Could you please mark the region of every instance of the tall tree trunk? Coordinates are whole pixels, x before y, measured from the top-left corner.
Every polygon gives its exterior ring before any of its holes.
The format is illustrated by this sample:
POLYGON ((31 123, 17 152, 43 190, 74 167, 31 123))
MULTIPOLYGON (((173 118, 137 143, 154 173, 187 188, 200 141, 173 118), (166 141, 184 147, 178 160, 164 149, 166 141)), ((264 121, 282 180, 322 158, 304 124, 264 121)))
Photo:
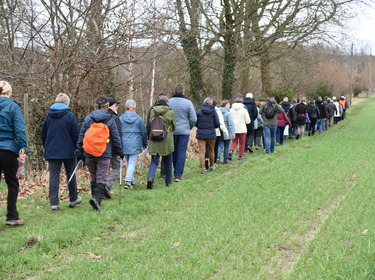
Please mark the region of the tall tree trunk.
POLYGON ((272 87, 272 85, 270 73, 270 61, 268 51, 264 52, 260 58, 260 65, 261 75, 262 87, 263 93, 267 94, 267 95, 271 93, 272 87))

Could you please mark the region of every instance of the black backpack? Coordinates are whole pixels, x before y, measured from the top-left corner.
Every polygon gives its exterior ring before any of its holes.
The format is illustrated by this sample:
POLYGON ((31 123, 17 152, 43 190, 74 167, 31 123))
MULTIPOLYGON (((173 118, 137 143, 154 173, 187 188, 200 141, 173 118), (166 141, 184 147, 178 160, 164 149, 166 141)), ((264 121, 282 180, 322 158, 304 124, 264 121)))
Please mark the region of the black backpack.
POLYGON ((276 112, 276 109, 271 102, 267 101, 267 103, 265 107, 265 117, 269 119, 272 119, 274 116, 276 112))
POLYGON ((167 129, 165 127, 164 123, 164 119, 161 114, 156 114, 152 119, 150 123, 150 140, 155 141, 161 141, 166 138, 167 133, 167 129))

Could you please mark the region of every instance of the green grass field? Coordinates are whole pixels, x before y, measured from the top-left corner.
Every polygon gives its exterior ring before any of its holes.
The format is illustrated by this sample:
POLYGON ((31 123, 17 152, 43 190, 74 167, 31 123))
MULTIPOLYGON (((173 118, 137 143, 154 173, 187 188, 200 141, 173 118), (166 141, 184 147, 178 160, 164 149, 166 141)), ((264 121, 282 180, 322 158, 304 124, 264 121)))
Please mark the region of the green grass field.
MULTIPOLYGON (((104 200, 101 212, 94 212, 88 202, 89 196, 85 194, 83 204, 71 210, 66 204, 61 204, 62 210, 52 212, 46 200, 35 196, 19 201, 19 211, 27 223, 24 227, 10 228, 0 225, 0 279, 315 279, 375 279, 375 190, 373 177, 375 173, 375 98, 350 108, 347 119, 322 134, 296 141, 288 140, 271 155, 265 155, 264 151, 257 151, 251 155, 247 153, 243 162, 234 161, 228 166, 221 166, 213 172, 201 176, 197 159, 188 160, 185 176, 186 180, 165 188, 162 179, 157 179, 153 190, 147 190, 143 184, 138 190, 122 190, 122 205, 118 200, 118 188, 111 200, 104 200)), ((0 214, 4 222, 6 209, 2 202, 0 214)), ((5 187, 2 183, 0 191, 5 193, 5 187)))

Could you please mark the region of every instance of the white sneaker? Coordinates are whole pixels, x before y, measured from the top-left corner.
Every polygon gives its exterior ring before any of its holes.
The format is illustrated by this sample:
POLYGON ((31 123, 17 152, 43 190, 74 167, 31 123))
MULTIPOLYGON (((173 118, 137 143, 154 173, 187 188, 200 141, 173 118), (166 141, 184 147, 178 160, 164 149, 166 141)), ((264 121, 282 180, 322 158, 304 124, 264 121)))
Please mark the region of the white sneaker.
POLYGON ((70 202, 69 205, 70 208, 74 208, 76 205, 81 203, 82 201, 82 197, 78 196, 76 201, 70 202))
POLYGON ((60 209, 59 205, 52 205, 51 208, 51 210, 59 210, 60 209))

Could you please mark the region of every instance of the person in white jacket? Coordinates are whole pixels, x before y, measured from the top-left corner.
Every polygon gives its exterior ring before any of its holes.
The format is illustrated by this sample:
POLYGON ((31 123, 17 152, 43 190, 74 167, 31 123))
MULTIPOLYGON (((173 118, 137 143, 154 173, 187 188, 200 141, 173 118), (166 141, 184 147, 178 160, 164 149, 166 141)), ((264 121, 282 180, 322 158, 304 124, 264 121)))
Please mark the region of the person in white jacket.
POLYGON ((236 134, 232 141, 230 148, 229 156, 229 160, 232 160, 232 156, 234 151, 239 142, 238 160, 243 160, 244 151, 245 151, 246 138, 247 128, 246 124, 250 124, 251 120, 247 110, 243 103, 243 98, 237 97, 230 110, 231 116, 232 114, 236 134))
POLYGON ((218 116, 220 124, 220 127, 215 129, 217 138, 215 143, 215 147, 214 151, 215 153, 215 157, 214 161, 216 164, 218 157, 218 147, 220 140, 227 140, 229 139, 229 135, 228 130, 226 127, 222 113, 219 107, 216 107, 216 101, 214 101, 215 110, 218 116))

